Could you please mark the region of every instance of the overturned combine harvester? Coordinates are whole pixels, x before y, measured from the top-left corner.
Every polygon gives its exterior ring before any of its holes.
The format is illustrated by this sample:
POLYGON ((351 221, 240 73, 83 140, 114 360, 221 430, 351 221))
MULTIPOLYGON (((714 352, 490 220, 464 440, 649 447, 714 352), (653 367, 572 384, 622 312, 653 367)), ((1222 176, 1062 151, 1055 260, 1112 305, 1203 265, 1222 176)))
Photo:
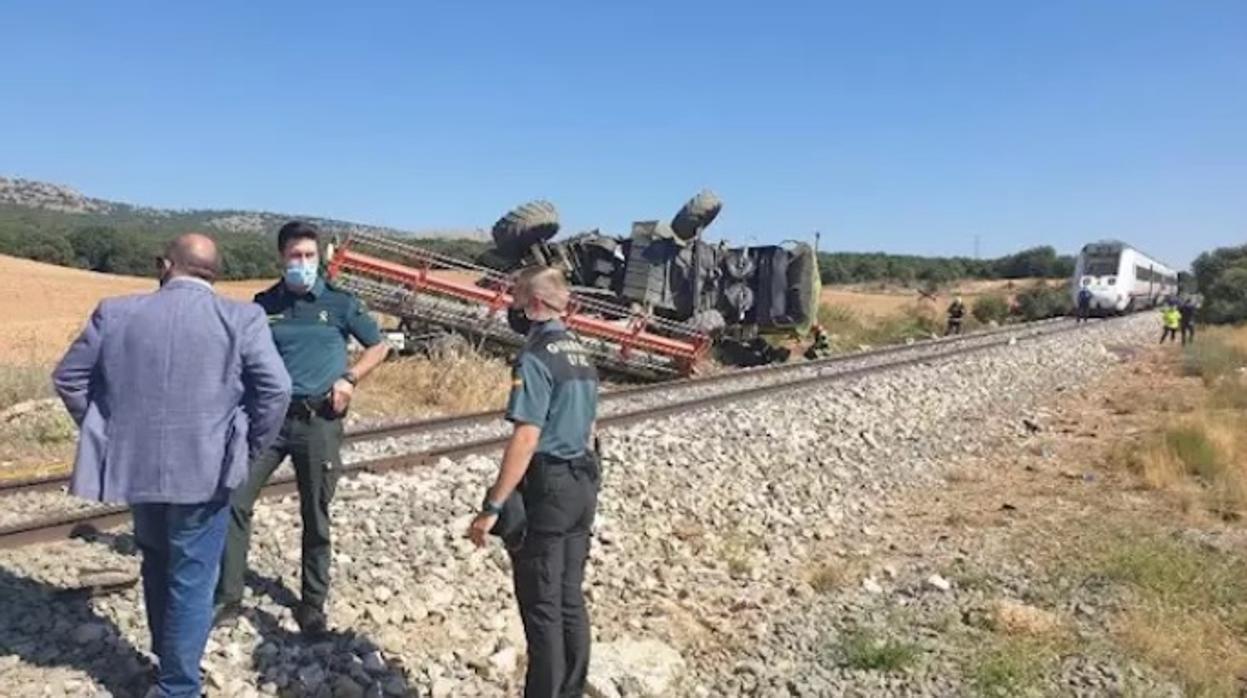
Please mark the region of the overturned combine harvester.
POLYGON ((574 291, 568 321, 604 369, 652 379, 689 374, 713 347, 726 363, 749 365, 786 360, 788 351, 770 347, 763 336, 805 336, 813 323, 820 290, 815 251, 804 243, 733 248, 702 240, 702 233, 720 212, 721 202, 710 192, 701 192, 681 208, 671 222, 645 221, 634 223, 629 238, 611 237, 594 230, 554 242, 559 226, 557 210, 544 200, 525 204, 504 215, 493 227, 494 247, 474 263, 449 258, 402 241, 365 234, 350 235, 331 256, 330 275, 342 286, 368 299, 374 309, 400 318, 409 342, 434 343, 454 335, 490 349, 511 352, 524 341, 508 321, 510 273, 533 263, 562 267, 574 291))

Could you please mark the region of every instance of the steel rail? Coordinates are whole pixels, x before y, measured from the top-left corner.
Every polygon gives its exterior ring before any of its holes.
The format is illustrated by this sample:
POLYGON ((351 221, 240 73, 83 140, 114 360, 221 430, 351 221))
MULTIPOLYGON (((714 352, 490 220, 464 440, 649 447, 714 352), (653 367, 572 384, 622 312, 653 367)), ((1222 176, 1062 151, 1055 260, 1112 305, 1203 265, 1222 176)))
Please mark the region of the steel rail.
MULTIPOLYGON (((698 388, 736 381, 763 378, 799 371, 816 371, 827 366, 910 351, 917 351, 1005 334, 1016 335, 1029 332, 1042 332, 1045 328, 1061 325, 1065 317, 991 329, 978 332, 844 353, 818 360, 770 365, 756 368, 733 370, 711 375, 679 379, 605 391, 599 397, 603 403, 656 393, 698 388)), ((349 444, 386 438, 417 435, 452 429, 476 426, 501 419, 505 412, 501 410, 486 410, 415 421, 399 422, 355 429, 345 434, 344 443, 349 444)), ((68 486, 70 478, 63 473, 0 482, 0 498, 30 492, 47 492, 60 490, 68 486)))
MULTIPOLYGON (((599 418, 599 427, 619 427, 725 404, 729 404, 795 389, 803 389, 831 382, 850 380, 888 371, 976 353, 1012 344, 1016 337, 1006 337, 990 342, 923 355, 831 373, 820 374, 679 401, 599 418)), ((0 528, 0 549, 14 548, 35 543, 55 541, 90 531, 114 527, 128 520, 128 507, 112 505, 22 522, 0 528)), ((498 436, 416 452, 362 461, 344 466, 339 476, 351 477, 364 473, 376 474, 430 466, 445 458, 455 459, 470 455, 496 452, 504 446, 508 436, 498 436)), ((261 497, 281 496, 298 490, 293 476, 284 476, 269 483, 261 492, 261 497)), ((1070 324, 1054 327, 1046 332, 1036 332, 1020 339, 1030 339, 1079 330, 1083 325, 1070 324)))

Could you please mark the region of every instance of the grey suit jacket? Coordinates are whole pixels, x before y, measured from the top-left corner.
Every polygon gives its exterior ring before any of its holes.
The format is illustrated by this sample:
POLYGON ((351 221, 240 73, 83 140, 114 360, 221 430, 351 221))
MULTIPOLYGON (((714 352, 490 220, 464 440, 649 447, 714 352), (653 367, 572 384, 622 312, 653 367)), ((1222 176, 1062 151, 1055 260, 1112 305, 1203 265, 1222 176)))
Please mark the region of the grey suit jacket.
POLYGON ((205 282, 179 276, 154 293, 102 300, 86 328, 65 355, 52 376, 58 393, 81 430, 70 490, 74 495, 99 501, 125 503, 201 503, 224 497, 244 480, 250 455, 269 445, 278 434, 290 400, 291 381, 272 341, 265 314, 259 306, 223 299, 205 282))

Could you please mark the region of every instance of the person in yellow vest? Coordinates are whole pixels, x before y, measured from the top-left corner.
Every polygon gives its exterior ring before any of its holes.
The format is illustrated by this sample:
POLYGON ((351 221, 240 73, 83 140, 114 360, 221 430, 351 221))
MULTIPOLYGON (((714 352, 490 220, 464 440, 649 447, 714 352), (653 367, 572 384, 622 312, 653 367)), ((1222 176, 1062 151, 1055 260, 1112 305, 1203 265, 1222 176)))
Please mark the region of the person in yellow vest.
POLYGON ((1181 321, 1181 313, 1177 306, 1172 301, 1163 306, 1161 311, 1163 331, 1160 343, 1163 344, 1167 339, 1172 342, 1176 340, 1181 321))

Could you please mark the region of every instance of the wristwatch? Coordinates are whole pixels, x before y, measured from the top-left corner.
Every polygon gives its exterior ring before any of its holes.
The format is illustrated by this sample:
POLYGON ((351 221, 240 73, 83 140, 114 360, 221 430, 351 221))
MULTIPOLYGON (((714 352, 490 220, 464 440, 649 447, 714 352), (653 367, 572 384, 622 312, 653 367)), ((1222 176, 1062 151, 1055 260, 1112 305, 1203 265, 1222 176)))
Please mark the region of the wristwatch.
POLYGON ((358 379, 352 371, 348 371, 342 375, 342 379, 346 381, 353 386, 356 386, 358 383, 358 379))
POLYGON ((483 515, 487 515, 500 516, 503 511, 502 505, 486 500, 483 505, 480 513, 483 515))

